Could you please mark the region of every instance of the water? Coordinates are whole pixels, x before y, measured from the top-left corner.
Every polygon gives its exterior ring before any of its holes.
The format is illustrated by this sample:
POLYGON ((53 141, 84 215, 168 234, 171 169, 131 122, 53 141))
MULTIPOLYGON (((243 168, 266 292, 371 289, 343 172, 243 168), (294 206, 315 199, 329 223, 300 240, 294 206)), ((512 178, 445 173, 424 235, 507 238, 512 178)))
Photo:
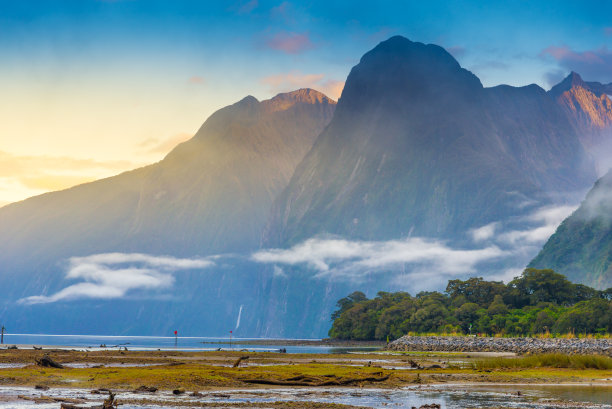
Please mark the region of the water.
MULTIPOLYGON (((128 392, 118 393, 117 399, 135 399, 152 398, 161 402, 160 406, 147 405, 142 406, 123 404, 122 409, 170 408, 179 405, 183 407, 195 407, 207 402, 240 403, 253 403, 283 401, 308 401, 328 403, 337 403, 376 408, 390 408, 407 409, 433 403, 439 403, 442 409, 491 408, 495 407, 537 409, 570 409, 589 408, 612 409, 612 386, 581 386, 487 385, 446 385, 402 388, 392 390, 347 388, 335 389, 318 389, 310 388, 288 389, 244 390, 228 390, 204 393, 203 397, 175 396, 168 392, 160 392, 153 394, 141 394, 128 392)), ((14 388, 0 387, 0 409, 22 409, 35 407, 42 409, 57 409, 58 403, 49 403, 35 404, 31 401, 17 400, 16 395, 23 395, 33 397, 41 396, 41 392, 28 388, 14 388)), ((86 398, 87 402, 83 406, 99 404, 104 397, 91 395, 88 391, 82 390, 55 388, 42 393, 47 396, 75 398, 86 398)))
POLYGON ((66 347, 74 349, 99 349, 101 345, 106 345, 106 348, 121 348, 125 347, 131 350, 169 350, 192 351, 238 350, 278 352, 282 348, 286 349, 287 353, 339 353, 372 351, 380 349, 375 347, 333 347, 317 345, 292 345, 297 341, 309 342, 318 340, 309 339, 305 340, 294 340, 290 343, 283 343, 283 340, 250 338, 232 338, 231 346, 228 338, 202 337, 176 337, 136 336, 73 335, 27 334, 4 334, 5 346, 12 345, 24 345, 66 347), (249 344, 248 341, 266 341, 267 345, 257 345, 249 344))

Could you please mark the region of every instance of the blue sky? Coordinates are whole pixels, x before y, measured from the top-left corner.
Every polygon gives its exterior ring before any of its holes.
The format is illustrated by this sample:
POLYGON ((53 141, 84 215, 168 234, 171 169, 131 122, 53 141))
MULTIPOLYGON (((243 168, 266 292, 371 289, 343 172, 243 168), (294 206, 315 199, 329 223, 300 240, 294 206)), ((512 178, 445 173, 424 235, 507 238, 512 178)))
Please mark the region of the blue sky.
POLYGON ((250 94, 264 100, 280 92, 307 86, 318 89, 337 99, 347 74, 365 52, 392 35, 400 34, 414 41, 438 44, 448 49, 464 67, 477 74, 485 86, 538 84, 547 89, 574 69, 586 79, 612 83, 612 2, 526 1, 489 2, 479 1, 292 1, 242 0, 222 2, 202 1, 118 0, 0 1, 0 203, 103 176, 161 159, 174 144, 191 136, 211 113, 250 94), (16 168, 38 172, 18 178, 16 168), (57 162, 71 164, 57 170, 57 162))

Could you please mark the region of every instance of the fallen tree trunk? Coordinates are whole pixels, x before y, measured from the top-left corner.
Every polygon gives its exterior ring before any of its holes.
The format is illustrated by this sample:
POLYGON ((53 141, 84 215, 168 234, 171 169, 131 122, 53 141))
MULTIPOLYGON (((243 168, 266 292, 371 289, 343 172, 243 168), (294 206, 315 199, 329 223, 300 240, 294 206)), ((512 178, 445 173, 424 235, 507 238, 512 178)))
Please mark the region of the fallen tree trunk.
POLYGON ((115 394, 109 391, 109 397, 105 400, 101 406, 79 406, 67 403, 62 403, 59 409, 116 409, 118 405, 115 399, 115 394))
POLYGON ((237 361, 233 364, 233 368, 235 368, 239 367, 240 363, 244 360, 248 360, 249 358, 249 356, 240 356, 237 361))
POLYGON ((38 366, 55 368, 62 369, 65 367, 61 364, 55 361, 47 354, 45 354, 42 358, 34 360, 38 366))
MULTIPOLYGON (((309 380, 284 380, 262 379, 243 379, 242 382, 253 384, 271 385, 280 386, 309 386, 313 387, 330 386, 344 386, 362 383, 365 382, 384 382, 390 377, 387 375, 379 378, 375 377, 355 378, 324 380, 322 381, 318 379, 309 378, 309 380)), ((289 378, 292 379, 296 379, 301 377, 289 378)))

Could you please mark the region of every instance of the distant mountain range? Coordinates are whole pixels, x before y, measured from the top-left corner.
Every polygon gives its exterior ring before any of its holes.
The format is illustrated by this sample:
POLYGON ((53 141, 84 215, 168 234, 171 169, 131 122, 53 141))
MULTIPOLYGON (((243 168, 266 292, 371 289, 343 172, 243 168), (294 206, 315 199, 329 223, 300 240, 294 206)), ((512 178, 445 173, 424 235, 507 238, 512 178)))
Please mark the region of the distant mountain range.
MULTIPOLYGON (((161 162, 114 177, 33 198, 0 208, 0 284, 6 304, 0 304, 0 317, 23 332, 164 333, 177 325, 199 335, 218 335, 233 328, 248 336, 325 336, 335 301, 354 289, 387 290, 390 278, 408 274, 405 262, 387 266, 384 275, 368 274, 358 282, 337 279, 331 270, 325 278, 314 278, 307 264, 294 255, 279 262, 263 263, 252 254, 260 249, 278 253, 316 237, 340 238, 355 243, 381 243, 391 240, 423 239, 467 251, 483 246, 473 233, 489 225, 487 239, 532 227, 532 216, 539 209, 572 203, 589 188, 603 169, 611 122, 609 85, 584 82, 575 72, 548 92, 537 86, 484 88, 477 77, 463 68, 441 47, 414 42, 398 36, 383 42, 362 57, 350 73, 338 104, 316 91, 302 89, 260 102, 250 96, 213 114, 192 139, 176 147, 161 162), (107 277, 114 277, 102 258, 139 282, 123 288, 107 277), (115 297, 139 285, 141 289, 172 289, 171 294, 137 292, 128 297, 115 297), (164 273, 154 269, 170 266, 200 266, 187 272, 164 273), (44 304, 23 303, 23 299, 49 302, 44 304), (136 261, 147 264, 134 272, 136 261), (164 255, 172 260, 150 258, 164 255)), ((603 271, 595 274, 573 274, 572 278, 589 284, 606 284, 611 272, 603 271)), ((538 251, 531 249, 513 257, 513 263, 527 262, 538 251)), ((488 248, 507 254, 511 251, 497 241, 488 248)), ((412 284, 395 280, 396 289, 412 284)))

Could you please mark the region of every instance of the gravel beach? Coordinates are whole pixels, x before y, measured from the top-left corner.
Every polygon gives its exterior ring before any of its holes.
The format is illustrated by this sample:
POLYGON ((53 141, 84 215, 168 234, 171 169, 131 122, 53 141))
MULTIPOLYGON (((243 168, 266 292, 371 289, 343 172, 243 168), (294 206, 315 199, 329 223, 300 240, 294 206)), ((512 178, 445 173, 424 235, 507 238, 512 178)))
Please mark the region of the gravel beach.
POLYGON ((388 344, 386 350, 405 351, 489 352, 511 352, 520 354, 529 353, 553 353, 576 354, 598 354, 612 356, 612 339, 570 338, 509 338, 487 337, 465 337, 453 336, 449 337, 435 336, 404 336, 388 344))

